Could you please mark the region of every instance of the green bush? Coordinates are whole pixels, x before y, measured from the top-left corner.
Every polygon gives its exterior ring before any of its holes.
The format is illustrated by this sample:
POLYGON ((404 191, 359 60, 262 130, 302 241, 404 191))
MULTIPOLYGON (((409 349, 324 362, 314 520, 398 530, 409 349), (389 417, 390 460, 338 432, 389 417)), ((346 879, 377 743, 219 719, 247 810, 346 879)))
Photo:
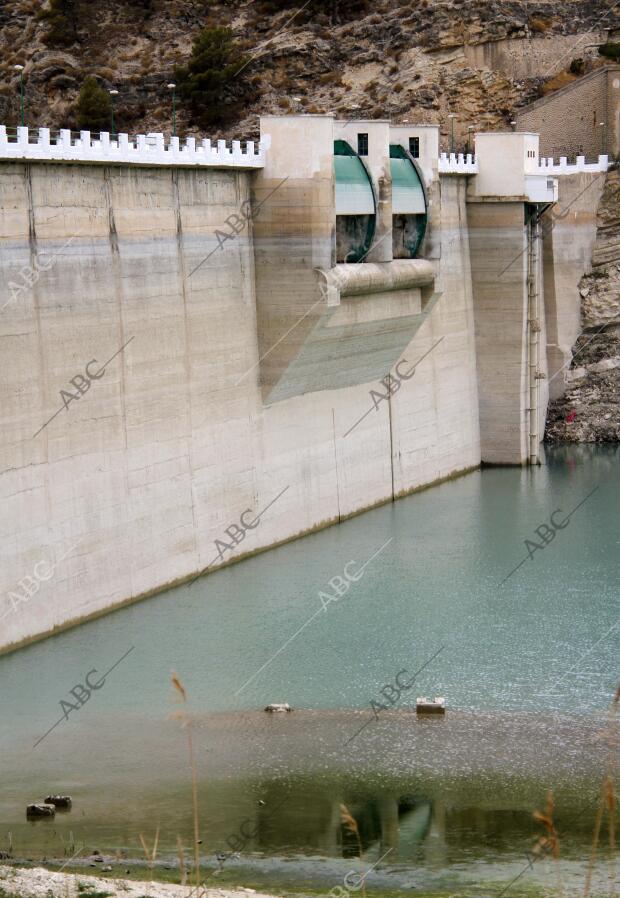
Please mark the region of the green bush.
POLYGON ((204 27, 194 42, 188 65, 175 68, 175 76, 181 98, 189 104, 193 118, 202 126, 225 123, 238 115, 242 107, 255 96, 256 89, 248 79, 249 59, 242 54, 234 40, 231 28, 219 27, 204 27))
POLYGON ((605 57, 610 58, 616 60, 620 59, 620 43, 616 42, 608 42, 598 47, 599 54, 605 57))
POLYGON ((585 71, 585 63, 583 58, 576 58, 571 61, 569 68, 569 73, 577 75, 583 75, 585 71))
POLYGON ((78 31, 80 8, 80 0, 51 0, 49 8, 40 12, 39 18, 47 24, 48 30, 44 37, 44 43, 53 46, 68 46, 74 43, 78 38, 78 31))
POLYGON ((82 85, 76 107, 77 119, 77 125, 80 130, 89 130, 95 132, 110 130, 111 114, 111 98, 109 92, 100 86, 94 76, 87 76, 82 85))

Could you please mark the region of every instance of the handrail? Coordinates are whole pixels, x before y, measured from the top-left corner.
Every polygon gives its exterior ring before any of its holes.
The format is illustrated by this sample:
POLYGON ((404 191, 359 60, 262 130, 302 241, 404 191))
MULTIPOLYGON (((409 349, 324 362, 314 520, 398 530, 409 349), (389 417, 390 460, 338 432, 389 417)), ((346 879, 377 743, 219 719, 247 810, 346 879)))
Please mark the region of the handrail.
POLYGON ((68 128, 53 132, 48 128, 30 129, 25 126, 19 126, 15 129, 0 125, 0 159, 18 159, 48 161, 65 161, 123 163, 154 165, 235 167, 262 168, 265 164, 265 154, 271 141, 268 136, 261 139, 257 148, 254 141, 246 141, 243 149, 239 140, 228 141, 221 139, 213 146, 210 139, 197 140, 194 136, 183 139, 174 136, 166 140, 162 133, 140 134, 132 137, 124 133, 112 135, 108 132, 102 132, 95 137, 89 131, 71 132, 68 128))
POLYGON ((439 157, 438 170, 440 174, 474 174, 478 173, 478 164, 477 160, 472 154, 454 153, 449 154, 442 152, 439 157))

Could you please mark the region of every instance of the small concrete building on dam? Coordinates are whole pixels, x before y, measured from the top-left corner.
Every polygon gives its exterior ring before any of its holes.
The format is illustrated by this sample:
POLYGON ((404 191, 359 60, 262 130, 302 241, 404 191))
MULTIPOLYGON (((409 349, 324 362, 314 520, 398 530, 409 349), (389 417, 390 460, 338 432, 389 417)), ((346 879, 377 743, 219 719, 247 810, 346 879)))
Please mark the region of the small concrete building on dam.
POLYGON ((0 128, 0 264, 2 268, 2 538, 0 651, 11 649, 228 563, 479 466, 537 464, 548 399, 561 394, 572 344, 580 331, 579 280, 588 270, 608 158, 541 159, 536 132, 478 133, 472 156, 439 153, 439 128, 309 116, 262 117, 260 144, 126 135, 111 136, 0 128))

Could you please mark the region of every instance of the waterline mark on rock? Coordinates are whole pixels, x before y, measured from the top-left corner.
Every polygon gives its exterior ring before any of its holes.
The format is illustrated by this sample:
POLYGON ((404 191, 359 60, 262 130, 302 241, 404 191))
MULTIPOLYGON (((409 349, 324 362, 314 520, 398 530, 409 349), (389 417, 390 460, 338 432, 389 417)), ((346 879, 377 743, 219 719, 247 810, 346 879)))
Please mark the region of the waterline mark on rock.
POLYGON ((390 703, 386 705, 379 700, 371 699, 370 704, 373 716, 368 720, 345 742, 345 746, 349 745, 369 724, 377 720, 381 711, 392 709, 400 699, 402 694, 410 689, 413 685, 419 673, 427 667, 443 650, 446 646, 441 646, 413 675, 408 682, 401 682, 401 675, 408 674, 407 668, 398 671, 395 676, 393 681, 383 686, 379 693, 385 701, 390 703))
POLYGON ((97 359, 93 359, 88 362, 85 367, 85 376, 80 373, 77 374, 68 382, 76 388, 77 394, 63 389, 60 390, 60 394, 63 404, 37 431, 33 436, 33 440, 64 409, 68 411, 71 402, 80 400, 89 390, 93 381, 101 379, 105 373, 106 368, 126 347, 134 339, 133 335, 128 341, 108 359, 98 371, 94 372, 88 369, 94 364, 98 364, 97 359))
POLYGON ((386 387, 386 394, 371 389, 369 393, 374 405, 366 411, 343 435, 343 439, 350 434, 373 410, 378 411, 381 402, 388 400, 393 395, 399 391, 402 385, 403 381, 411 379, 414 375, 417 367, 442 341, 445 338, 442 336, 413 366, 406 371, 400 371, 402 365, 409 364, 406 359, 402 359, 396 364, 395 368, 396 376, 389 374, 382 378, 380 382, 386 387))
POLYGON ((562 530, 567 527, 573 514, 598 490, 598 485, 576 506, 568 514, 563 520, 555 520, 555 516, 561 513, 562 509, 558 508, 550 515, 549 524, 545 522, 540 524, 535 528, 534 533, 540 538, 541 542, 538 542, 534 539, 525 539, 524 544, 528 554, 499 584, 500 587, 517 572, 528 559, 533 560, 536 551, 543 550, 554 541, 558 530, 562 530))
POLYGON ((68 721, 70 712, 78 710, 90 700, 93 691, 98 690, 103 687, 108 676, 133 650, 136 646, 132 646, 119 660, 115 662, 101 678, 96 682, 91 682, 90 678, 92 674, 98 674, 97 668, 89 670, 84 679, 85 685, 81 683, 76 684, 68 693, 75 699, 76 704, 61 698, 60 704, 63 715, 33 746, 35 749, 62 721, 68 721))

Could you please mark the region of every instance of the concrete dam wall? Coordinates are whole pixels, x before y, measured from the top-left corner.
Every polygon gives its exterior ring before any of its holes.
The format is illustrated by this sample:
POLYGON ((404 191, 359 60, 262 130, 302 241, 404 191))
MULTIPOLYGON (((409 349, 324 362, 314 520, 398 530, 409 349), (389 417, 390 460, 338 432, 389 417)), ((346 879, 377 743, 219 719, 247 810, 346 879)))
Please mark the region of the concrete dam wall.
POLYGON ((44 633, 195 574, 210 564, 264 548, 480 463, 471 285, 467 276, 467 234, 457 224, 464 217, 465 185, 450 184, 443 205, 447 239, 442 258, 441 285, 450 302, 437 304, 402 355, 413 365, 440 338, 444 338, 401 389, 375 410, 368 385, 311 393, 264 407, 258 380, 258 349, 251 240, 247 232, 219 247, 214 235, 250 196, 248 173, 13 164, 0 167, 3 283, 20 283, 20 271, 39 259, 40 277, 5 307, 0 320, 4 362, 2 477, 2 647, 44 633), (266 509, 240 546, 219 553, 216 541, 232 544, 226 529, 254 519, 266 509), (88 366, 97 377, 84 395, 78 393, 88 366), (19 582, 44 580, 30 599, 19 582), (351 433, 342 436, 368 409, 373 410, 351 433), (65 404, 61 390, 81 397, 65 404), (189 275, 211 251, 208 261, 189 275))
MULTIPOLYGON (((389 160, 393 138, 386 123, 363 123, 370 136, 368 171, 379 171, 381 250, 374 243, 374 261, 336 265, 336 218, 345 199, 333 173, 333 120, 320 116, 317 128, 299 132, 300 152, 270 124, 275 143, 260 171, 220 163, 199 167, 5 160, 0 162, 0 277, 3 285, 0 338, 3 354, 1 485, 0 651, 12 648, 247 555, 272 546, 479 465, 484 460, 523 464, 531 454, 528 439, 527 265, 520 265, 510 280, 505 340, 514 342, 513 360, 503 373, 499 400, 492 398, 494 373, 504 365, 492 332, 503 328, 501 311, 484 286, 484 256, 501 207, 497 197, 490 218, 456 159, 452 174, 438 175, 436 150, 424 155, 429 133, 420 128, 421 157, 411 159, 423 182, 427 221, 424 242, 415 258, 393 260, 391 253, 391 192, 389 160), (474 208, 477 238, 470 247, 468 216, 474 208), (486 415, 481 435, 479 397, 486 415)), ((512 250, 528 243, 522 213, 526 191, 507 205, 512 250)), ((398 215, 419 214, 420 191, 409 206, 403 186, 398 215)), ((539 254, 540 314, 544 318, 542 258, 539 254)), ((545 393, 536 412, 544 422, 545 393)))

